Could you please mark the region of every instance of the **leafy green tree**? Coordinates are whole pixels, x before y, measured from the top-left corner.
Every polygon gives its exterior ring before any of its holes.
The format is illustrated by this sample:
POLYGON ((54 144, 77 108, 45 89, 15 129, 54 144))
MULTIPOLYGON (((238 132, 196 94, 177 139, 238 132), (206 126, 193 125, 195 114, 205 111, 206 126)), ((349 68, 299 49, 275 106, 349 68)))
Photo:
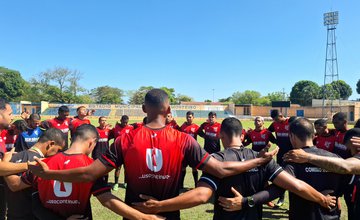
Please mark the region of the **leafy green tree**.
POLYGON ((232 101, 232 97, 230 95, 230 97, 218 99, 220 100, 217 101, 225 103, 226 102, 231 102, 232 101))
POLYGON ((352 95, 352 91, 351 87, 344 81, 342 80, 332 81, 331 85, 334 89, 336 91, 339 93, 341 99, 346 100, 352 95))
POLYGON ((177 99, 175 93, 175 89, 173 88, 164 87, 160 87, 160 89, 164 90, 168 95, 170 103, 171 104, 177 104, 177 99))
POLYGON ((323 98, 326 99, 339 99, 340 95, 339 97, 339 92, 336 90, 334 88, 331 84, 326 84, 322 86, 321 87, 320 92, 318 98, 323 99, 323 98))
POLYGON ((204 101, 204 102, 209 103, 213 102, 212 101, 212 100, 207 99, 205 100, 204 101))
POLYGON ((278 92, 267 93, 269 94, 266 96, 270 101, 270 102, 275 101, 285 101, 286 99, 285 94, 282 92, 278 91, 278 92))
POLYGON ((91 92, 95 99, 96 103, 103 104, 121 104, 123 103, 123 99, 124 93, 121 89, 113 87, 107 86, 103 86, 93 89, 92 92, 91 92))
POLYGON ((180 94, 179 93, 176 97, 178 105, 179 104, 182 102, 192 102, 193 100, 193 98, 189 96, 180 94))
POLYGON ((290 93, 290 100, 292 103, 299 104, 303 106, 310 106, 312 103, 312 99, 318 98, 320 93, 320 88, 317 83, 307 80, 301 80, 303 81, 298 81, 292 88, 291 92, 290 93))
POLYGON ((26 81, 24 80, 19 72, 15 70, 4 68, 6 67, 0 67, 0 97, 7 99, 9 101, 13 101, 17 100, 24 94, 27 87, 28 86, 26 81))
POLYGON ((147 92, 154 88, 155 87, 149 86, 141 86, 138 90, 134 91, 130 91, 128 97, 129 95, 129 104, 142 104, 144 103, 144 99, 147 92))
POLYGON ((258 100, 261 96, 261 94, 259 92, 251 90, 247 90, 243 92, 237 92, 233 93, 232 98, 233 102, 236 104, 258 104, 258 100))

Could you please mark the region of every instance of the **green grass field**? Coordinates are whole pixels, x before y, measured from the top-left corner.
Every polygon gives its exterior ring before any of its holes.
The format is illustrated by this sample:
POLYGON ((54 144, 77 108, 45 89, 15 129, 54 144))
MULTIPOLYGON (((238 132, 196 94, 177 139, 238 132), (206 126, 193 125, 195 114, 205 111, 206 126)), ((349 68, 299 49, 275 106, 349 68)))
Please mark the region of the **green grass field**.
MULTIPOLYGON (((182 210, 181 213, 181 219, 201 220, 205 220, 212 219, 213 207, 211 201, 206 204, 195 207, 190 209, 182 210)), ((96 198, 92 197, 91 199, 93 215, 94 219, 99 220, 119 219, 120 217, 104 207, 98 202, 96 198)), ((288 219, 288 215, 286 213, 289 204, 288 201, 288 196, 286 192, 285 203, 281 208, 277 209, 272 209, 264 205, 264 212, 263 219, 288 219)), ((191 168, 187 167, 187 173, 184 184, 186 188, 194 188, 194 183, 192 177, 191 168)), ((123 200, 125 196, 125 190, 122 184, 120 184, 119 190, 115 192, 113 191, 111 192, 123 200)), ((347 219, 347 213, 346 206, 342 198, 341 200, 342 206, 342 214, 341 219, 347 219)), ((243 125, 245 129, 254 127, 252 121, 242 121, 243 125)), ((110 184, 114 182, 114 172, 112 171, 109 175, 109 182, 110 184)), ((123 168, 120 177, 119 184, 124 182, 123 177, 124 179, 123 168)), ((200 145, 203 146, 203 139, 199 137, 198 140, 200 145)), ((178 124, 180 125, 185 121, 182 119, 177 119, 178 124)), ((109 118, 108 122, 113 125, 115 124, 116 120, 110 120, 109 118)), ((98 124, 95 118, 91 120, 94 125, 98 124)), ((204 120, 196 120, 196 124, 201 124, 204 120)), ((268 127, 270 124, 270 122, 265 122, 265 126, 268 127)), ((131 124, 135 121, 130 121, 131 124)))

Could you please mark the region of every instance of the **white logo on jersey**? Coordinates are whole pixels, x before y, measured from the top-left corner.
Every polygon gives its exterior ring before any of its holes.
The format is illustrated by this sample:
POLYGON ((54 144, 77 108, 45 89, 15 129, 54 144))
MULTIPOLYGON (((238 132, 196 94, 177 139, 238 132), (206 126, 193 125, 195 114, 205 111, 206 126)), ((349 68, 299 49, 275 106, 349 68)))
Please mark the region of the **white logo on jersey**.
POLYGON ((263 133, 261 136, 262 139, 265 139, 266 137, 265 133, 264 135, 263 133))
POLYGON ((191 132, 195 132, 195 128, 191 128, 191 132))
POLYGON ((152 136, 150 137, 154 138, 158 135, 155 133, 150 135, 152 136))
POLYGON ((60 197, 67 197, 71 195, 72 191, 72 183, 68 182, 60 182, 56 180, 54 180, 54 192, 55 196, 60 197), (61 191, 61 186, 63 183, 63 186, 65 190, 66 191, 61 191))
POLYGON ((64 162, 65 165, 69 164, 70 160, 68 160, 64 162))
POLYGON ((150 149, 146 149, 146 162, 147 166, 151 171, 156 172, 160 171, 162 167, 163 163, 162 151, 161 150, 157 148, 152 148, 154 149, 148 148, 150 149))

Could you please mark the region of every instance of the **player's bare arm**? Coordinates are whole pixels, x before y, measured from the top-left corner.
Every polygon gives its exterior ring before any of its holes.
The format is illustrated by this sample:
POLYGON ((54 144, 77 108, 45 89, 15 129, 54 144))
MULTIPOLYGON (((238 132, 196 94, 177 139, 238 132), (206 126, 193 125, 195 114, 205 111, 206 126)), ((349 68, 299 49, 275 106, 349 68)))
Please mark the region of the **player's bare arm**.
POLYGON ((10 190, 13 192, 21 191, 22 190, 31 187, 31 186, 26 184, 22 181, 20 176, 16 175, 5 176, 4 178, 10 190))
POLYGON ((145 195, 141 195, 140 197, 147 201, 143 202, 139 202, 133 203, 134 207, 139 210, 146 213, 154 213, 174 211, 184 209, 191 208, 198 205, 206 203, 211 197, 213 193, 213 189, 207 184, 203 182, 199 182, 197 187, 178 196, 170 199, 159 201, 149 196, 145 195))
MULTIPOLYGON (((290 191, 307 200, 315 202, 321 205, 322 207, 330 209, 330 208, 335 206, 336 202, 336 197, 328 195, 324 195, 317 191, 312 187, 306 183, 302 181, 295 178, 286 172, 283 171, 275 178, 273 182, 275 185, 272 185, 265 190, 252 196, 258 198, 254 200, 256 204, 261 204, 272 200, 280 196, 284 192, 281 190, 277 190, 275 184, 276 185, 282 188, 290 191), (256 196, 261 194, 263 198, 256 196)), ((231 198, 219 197, 220 205, 223 206, 226 211, 235 211, 243 209, 243 196, 239 192, 234 189, 233 192, 235 197, 231 198)))
POLYGON ((345 160, 341 158, 328 157, 315 155, 306 153, 302 150, 293 150, 290 152, 288 152, 288 154, 284 156, 285 161, 299 163, 310 163, 327 170, 331 172, 342 174, 353 174, 360 175, 360 160, 355 158, 349 158, 345 160))
POLYGON ((107 192, 101 194, 97 196, 97 198, 100 202, 102 205, 111 210, 117 214, 123 216, 124 218, 138 220, 136 219, 147 220, 152 220, 165 219, 165 218, 154 215, 148 215, 141 212, 127 205, 117 197, 109 192, 107 192))
POLYGON ((202 169, 203 171, 208 173, 219 178, 222 178, 230 176, 239 174, 247 171, 253 168, 260 166, 269 162, 272 158, 272 157, 276 155, 278 151, 278 148, 277 148, 270 152, 267 152, 263 151, 259 156, 258 158, 240 162, 221 162, 211 157, 202 169))
POLYGON ((114 168, 106 166, 98 159, 94 161, 91 165, 74 169, 62 170, 49 170, 48 166, 38 158, 34 160, 38 163, 35 165, 29 163, 29 170, 34 173, 34 175, 38 176, 44 179, 52 179, 61 181, 66 182, 90 182, 94 181, 99 178, 111 171, 114 168))

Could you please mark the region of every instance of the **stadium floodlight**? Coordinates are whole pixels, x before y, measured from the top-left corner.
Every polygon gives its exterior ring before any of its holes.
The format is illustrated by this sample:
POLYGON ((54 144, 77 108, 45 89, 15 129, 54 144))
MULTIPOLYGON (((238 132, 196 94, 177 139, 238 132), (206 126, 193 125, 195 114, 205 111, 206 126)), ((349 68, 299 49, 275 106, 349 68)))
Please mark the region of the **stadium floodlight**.
POLYGON ((339 24, 338 23, 338 11, 334 11, 336 12, 332 12, 324 13, 324 26, 335 25, 339 24))

